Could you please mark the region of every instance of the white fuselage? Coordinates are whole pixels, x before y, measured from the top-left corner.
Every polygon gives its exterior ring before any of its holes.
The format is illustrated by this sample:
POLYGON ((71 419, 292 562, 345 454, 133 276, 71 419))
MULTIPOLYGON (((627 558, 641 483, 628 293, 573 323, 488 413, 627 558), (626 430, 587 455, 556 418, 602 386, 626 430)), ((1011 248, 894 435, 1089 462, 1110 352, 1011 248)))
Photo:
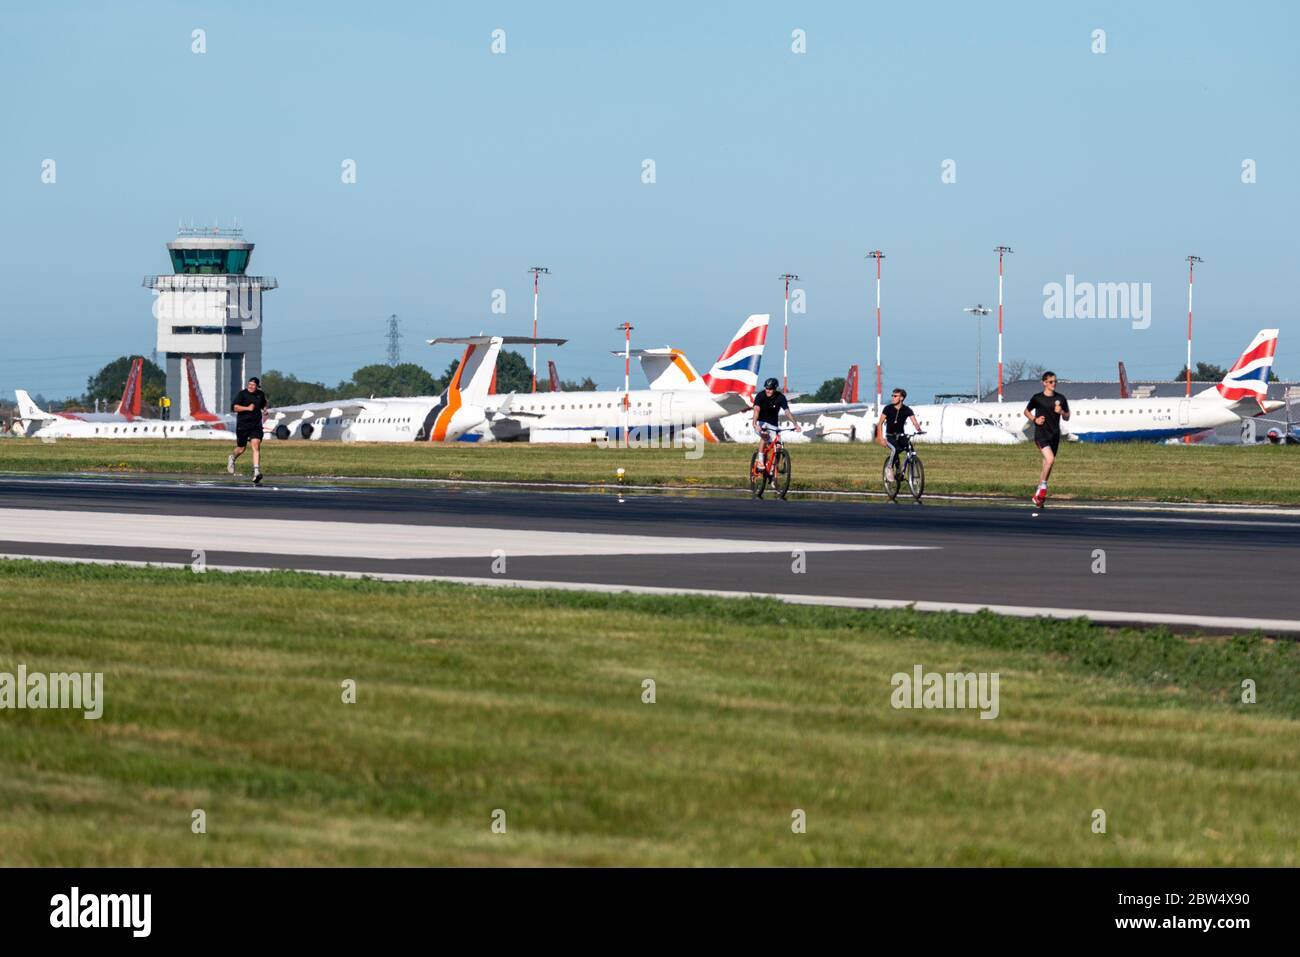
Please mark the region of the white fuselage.
MULTIPOLYGON (((1143 399, 1069 399, 1071 414, 1070 420, 1062 420, 1062 434, 1068 439, 1093 442, 1129 441, 1156 441, 1190 435, 1238 422, 1241 417, 1228 402, 1212 397, 1202 398, 1155 397, 1143 399)), ((1031 437, 1033 426, 1024 415, 1025 402, 975 403, 971 407, 1005 428, 1031 437)))
POLYGON ((216 439, 226 441, 234 441, 232 416, 231 424, 190 419, 167 420, 136 418, 129 421, 82 421, 62 418, 45 421, 41 427, 30 433, 30 437, 46 440, 84 438, 107 439, 216 439))
MULTIPOLYGON (((1023 436, 1012 432, 985 417, 970 405, 930 405, 912 407, 925 434, 916 440, 935 443, 1012 444, 1025 440, 1023 436)), ((819 406, 816 412, 805 412, 799 403, 791 403, 791 410, 799 419, 805 434, 787 432, 782 436, 785 442, 820 441, 835 443, 874 441, 875 426, 878 416, 873 407, 851 412, 836 412, 834 407, 819 406)), ((751 413, 726 417, 721 422, 727 441, 753 442, 757 439, 751 423, 751 413)))
MULTIPOLYGON (((1067 440, 1098 442, 1127 441, 1156 441, 1190 435, 1237 423, 1240 418, 1230 404, 1213 397, 1187 399, 1173 397, 1141 399, 1070 399, 1071 419, 1062 421, 1062 433, 1067 440)), ((1007 444, 1002 434, 1010 435, 1013 442, 1031 439, 1034 427, 1024 415, 1025 402, 983 403, 942 405, 911 406, 926 435, 917 438, 918 442, 1007 444)), ((823 423, 822 436, 829 441, 873 441, 877 415, 873 408, 861 414, 841 416, 823 423)))
MULTIPOLYGON (((310 424, 311 439, 376 442, 432 441, 504 441, 530 438, 534 441, 587 442, 620 434, 624 424, 624 392, 577 392, 493 394, 480 404, 462 403, 452 414, 446 428, 434 429, 431 423, 442 420, 446 397, 421 397, 363 400, 355 411, 303 419, 288 416, 282 421, 294 438, 302 435, 302 423, 310 424)), ((628 393, 627 425, 635 433, 648 427, 671 430, 693 425, 727 413, 708 391, 687 389, 666 391, 638 390, 628 393)))
POLYGON ((625 424, 633 436, 652 430, 663 432, 684 429, 726 414, 725 410, 708 390, 688 388, 679 390, 635 390, 627 393, 627 408, 625 413, 623 392, 571 392, 527 394, 515 397, 509 409, 510 413, 520 413, 528 424, 531 441, 595 441, 620 435, 625 424))

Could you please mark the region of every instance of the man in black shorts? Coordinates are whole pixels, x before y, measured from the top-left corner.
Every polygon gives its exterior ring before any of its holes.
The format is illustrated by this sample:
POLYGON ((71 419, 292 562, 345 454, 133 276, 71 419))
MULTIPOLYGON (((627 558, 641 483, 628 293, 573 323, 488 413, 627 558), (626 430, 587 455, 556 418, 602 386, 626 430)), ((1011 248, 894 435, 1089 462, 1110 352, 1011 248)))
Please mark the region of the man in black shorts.
POLYGON ((752 424, 760 437, 760 453, 765 457, 770 434, 775 434, 781 412, 784 411, 794 424, 796 431, 801 431, 799 424, 789 412, 789 404, 786 396, 777 389, 778 383, 775 378, 769 378, 765 381, 763 390, 754 397, 752 424))
POLYGON ((905 426, 909 419, 918 434, 921 430, 913 411, 905 404, 906 390, 900 388, 892 391, 891 403, 883 409, 878 419, 876 430, 878 443, 891 450, 891 456, 886 468, 886 477, 888 481, 893 482, 894 467, 900 452, 906 452, 910 440, 905 432, 905 426))
POLYGON ((1067 398, 1055 389, 1057 378, 1054 372, 1048 371, 1042 375, 1043 391, 1031 397, 1024 411, 1024 416, 1034 423, 1034 441, 1042 454, 1043 460, 1040 482, 1031 500, 1035 506, 1042 507, 1046 500, 1048 482, 1058 449, 1061 435, 1060 423, 1062 419, 1069 420, 1070 412, 1067 398))
POLYGON ((231 408, 236 414, 236 451, 228 457, 227 470, 230 474, 235 474, 235 461, 250 443, 252 447, 253 461, 253 483, 260 484, 262 480, 260 465, 260 445, 263 438, 263 411, 269 404, 266 393, 260 389, 260 378, 250 377, 246 388, 240 391, 233 400, 231 408))

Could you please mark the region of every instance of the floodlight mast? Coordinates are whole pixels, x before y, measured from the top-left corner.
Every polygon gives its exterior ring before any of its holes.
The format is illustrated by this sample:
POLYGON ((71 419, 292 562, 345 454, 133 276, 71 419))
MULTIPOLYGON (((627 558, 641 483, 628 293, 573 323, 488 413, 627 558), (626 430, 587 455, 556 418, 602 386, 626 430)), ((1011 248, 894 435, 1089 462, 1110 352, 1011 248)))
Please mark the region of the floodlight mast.
POLYGON ((876 378, 877 394, 876 411, 878 415, 882 408, 881 341, 881 261, 886 256, 881 250, 877 249, 867 253, 867 257, 876 260, 876 378))
POLYGON ((982 397, 982 318, 991 314, 992 310, 978 303, 974 306, 965 307, 964 311, 975 316, 977 329, 977 343, 976 366, 977 370, 975 395, 977 403, 982 397))
POLYGON ((629 396, 630 388, 630 334, 635 326, 625 321, 614 328, 625 331, 625 377, 623 403, 623 430, 625 447, 630 446, 629 431, 630 400, 629 396))
POLYGON ((790 287, 791 281, 800 281, 798 274, 787 273, 777 277, 785 282, 784 311, 783 363, 783 392, 788 392, 788 326, 790 287))
POLYGON ((1186 396, 1191 397, 1192 365, 1192 342, 1193 288, 1194 268, 1196 263, 1200 263, 1204 261, 1201 257, 1194 255, 1189 255, 1185 258, 1189 265, 1188 296, 1188 320, 1187 343, 1186 376, 1186 396))
MULTIPOLYGON (((538 319, 539 307, 540 275, 549 275, 551 271, 547 267, 533 266, 528 271, 534 279, 533 339, 536 339, 538 334, 538 319)), ((537 388, 537 347, 535 343, 532 348, 532 380, 531 391, 536 394, 537 388)))
POLYGON ((994 248, 998 255, 998 403, 1003 402, 1003 276, 1004 272, 1003 265, 1004 256, 1015 252, 1008 246, 1000 245, 994 248))

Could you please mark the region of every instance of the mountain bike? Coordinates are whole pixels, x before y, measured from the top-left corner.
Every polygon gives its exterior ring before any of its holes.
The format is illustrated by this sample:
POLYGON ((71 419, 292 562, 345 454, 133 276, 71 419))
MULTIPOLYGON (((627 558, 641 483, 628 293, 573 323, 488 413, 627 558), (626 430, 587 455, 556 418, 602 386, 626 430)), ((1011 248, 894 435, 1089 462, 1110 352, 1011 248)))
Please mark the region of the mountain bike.
POLYGON ((892 452, 886 457, 882 470, 882 479, 886 495, 889 501, 896 501, 896 496, 905 480, 913 499, 919 504, 924 491, 924 470, 923 465, 910 439, 925 432, 917 432, 910 435, 903 435, 906 440, 906 449, 898 451, 897 460, 891 476, 890 463, 894 457, 892 452))
POLYGON ((766 487, 770 485, 781 500, 786 498, 791 478, 791 458, 780 438, 781 432, 790 430, 790 427, 775 427, 768 430, 773 433, 767 444, 766 456, 761 446, 751 455, 750 478, 751 490, 755 498, 762 498, 766 487))

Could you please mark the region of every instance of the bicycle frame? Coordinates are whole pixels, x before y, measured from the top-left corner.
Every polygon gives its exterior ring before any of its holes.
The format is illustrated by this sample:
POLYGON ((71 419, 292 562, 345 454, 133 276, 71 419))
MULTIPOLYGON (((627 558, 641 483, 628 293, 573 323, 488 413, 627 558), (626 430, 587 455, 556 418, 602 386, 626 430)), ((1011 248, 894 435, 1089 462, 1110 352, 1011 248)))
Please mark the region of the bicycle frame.
POLYGON ((888 498, 893 502, 900 487, 905 484, 910 488, 913 496, 919 504, 922 493, 917 488, 924 489, 924 476, 921 459, 911 438, 925 433, 923 429, 913 433, 901 433, 908 439, 905 450, 892 444, 888 446, 890 454, 886 461, 886 472, 885 485, 888 498), (892 477, 889 476, 892 466, 892 477))
POLYGON ((775 467, 776 453, 783 445, 780 434, 781 432, 790 430, 790 427, 782 427, 778 426, 770 429, 771 434, 769 439, 767 429, 760 433, 761 439, 766 445, 764 456, 764 473, 771 478, 775 479, 775 467))

